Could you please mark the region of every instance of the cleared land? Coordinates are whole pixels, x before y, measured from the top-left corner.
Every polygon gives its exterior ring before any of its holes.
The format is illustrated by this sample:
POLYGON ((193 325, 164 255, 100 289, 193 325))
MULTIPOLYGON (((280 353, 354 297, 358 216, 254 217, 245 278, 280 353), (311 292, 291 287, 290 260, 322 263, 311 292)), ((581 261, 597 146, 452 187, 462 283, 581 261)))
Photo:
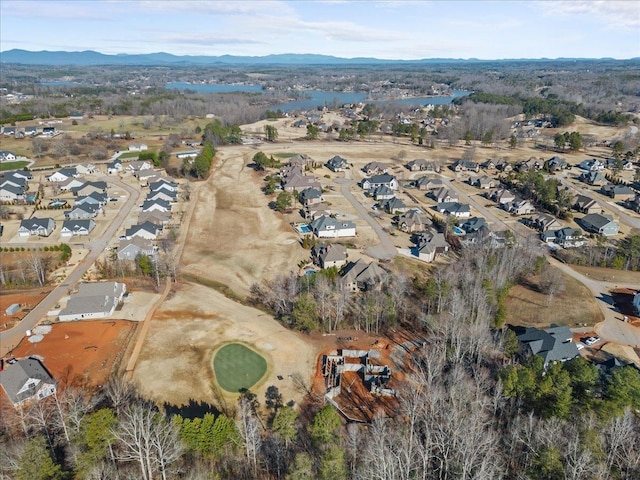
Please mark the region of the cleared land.
MULTIPOLYGON (((34 289, 26 291, 4 292, 0 296, 0 331, 11 328, 21 320, 28 312, 32 308, 45 298, 52 289, 50 286, 44 288, 34 289), (20 309, 13 314, 8 315, 5 309, 14 304, 20 304, 20 309)), ((6 257, 9 254, 3 253, 2 255, 6 257)), ((6 262, 5 257, 1 261, 6 262)))
POLYGON ((50 332, 43 335, 43 339, 37 343, 31 343, 25 338, 13 351, 14 357, 36 356, 43 359, 45 365, 55 379, 64 384, 92 387, 98 387, 106 383, 112 371, 116 369, 121 360, 122 354, 136 326, 133 322, 117 320, 95 320, 52 324, 50 332))
POLYGON ((267 362, 260 354, 249 348, 239 343, 231 343, 220 348, 215 354, 213 360, 213 365, 216 381, 220 387, 228 392, 237 393, 243 390, 252 388, 263 377, 267 370, 267 362))

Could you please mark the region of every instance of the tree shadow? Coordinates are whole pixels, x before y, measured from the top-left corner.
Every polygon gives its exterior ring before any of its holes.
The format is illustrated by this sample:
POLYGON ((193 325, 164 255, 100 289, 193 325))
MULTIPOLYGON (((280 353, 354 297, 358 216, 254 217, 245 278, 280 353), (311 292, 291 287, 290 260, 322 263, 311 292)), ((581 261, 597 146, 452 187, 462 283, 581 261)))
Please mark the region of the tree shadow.
POLYGON ((198 402, 192 399, 190 399, 188 404, 179 406, 167 403, 163 403, 163 408, 166 413, 166 415, 170 417, 174 415, 178 415, 183 418, 193 419, 196 418, 202 418, 205 414, 210 413, 217 417, 222 412, 215 406, 202 401, 198 402))

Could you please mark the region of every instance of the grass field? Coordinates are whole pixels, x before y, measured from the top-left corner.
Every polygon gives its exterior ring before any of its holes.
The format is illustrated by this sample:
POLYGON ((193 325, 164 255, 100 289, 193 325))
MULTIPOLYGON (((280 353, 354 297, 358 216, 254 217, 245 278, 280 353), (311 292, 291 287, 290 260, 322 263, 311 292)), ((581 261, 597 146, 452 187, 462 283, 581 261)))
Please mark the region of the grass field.
POLYGON ((0 163, 0 171, 5 171, 10 170, 21 169, 30 163, 27 161, 14 161, 12 162, 8 162, 0 163))
POLYGON ((138 159, 140 152, 134 152, 125 152, 121 153, 118 157, 120 159, 138 159))
POLYGON ((259 381, 264 375, 267 369, 267 363, 264 357, 243 345, 238 343, 232 343, 222 347, 214 356, 213 363, 214 371, 217 382, 221 388, 229 392, 236 393, 243 389, 249 389, 259 381))

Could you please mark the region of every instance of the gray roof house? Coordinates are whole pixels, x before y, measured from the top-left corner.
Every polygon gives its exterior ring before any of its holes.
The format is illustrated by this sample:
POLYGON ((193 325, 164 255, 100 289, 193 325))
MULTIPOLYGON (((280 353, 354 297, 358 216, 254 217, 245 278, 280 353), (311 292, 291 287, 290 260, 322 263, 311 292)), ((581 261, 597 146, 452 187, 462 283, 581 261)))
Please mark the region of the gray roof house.
POLYGON ((171 211, 171 204, 164 200, 159 199, 155 200, 148 200, 143 202, 142 207, 142 212, 154 211, 167 212, 171 211))
POLYGON ((126 291, 126 284, 117 282, 92 282, 88 283, 81 283, 78 288, 78 292, 71 295, 65 308, 59 313, 59 321, 69 321, 87 319, 103 318, 110 317, 114 312, 117 306, 122 300, 126 291))
POLYGON ((0 178, 0 186, 7 186, 7 185, 20 188, 26 190, 28 186, 28 180, 19 176, 14 175, 10 174, 0 178))
POLYGON ((154 224, 159 225, 164 225, 168 224, 171 220, 171 212, 162 212, 155 210, 147 212, 141 212, 138 217, 138 223, 140 224, 144 223, 148 221, 154 224))
POLYGON ((485 176, 478 177, 470 179, 469 183, 474 186, 481 189, 489 189, 493 188, 497 186, 499 182, 491 177, 485 175, 485 176))
POLYGON ((164 190, 158 190, 153 192, 149 192, 146 197, 146 201, 163 200, 170 203, 177 203, 177 192, 170 191, 164 190))
POLYGON ((83 203, 79 205, 74 205, 72 209, 64 212, 65 218, 69 220, 84 219, 88 219, 93 218, 97 216, 101 209, 99 205, 88 203, 83 203))
POLYGON ((44 178, 49 181, 52 182, 62 182, 70 178, 74 178, 78 176, 77 168, 73 167, 65 167, 67 168, 62 168, 50 175, 44 178))
POLYGON ((591 185, 604 185, 608 182, 604 174, 600 171, 589 171, 580 175, 580 180, 591 185))
POLYGON ((623 201, 631 199, 635 197, 635 191, 628 187, 624 185, 605 185, 601 187, 601 192, 606 195, 614 199, 623 201))
POLYGON ((366 164, 361 170, 367 175, 379 175, 387 173, 389 167, 385 164, 377 161, 373 161, 366 164))
POLYGON ((597 202, 596 200, 588 196, 582 195, 577 195, 575 199, 574 208, 578 211, 582 213, 588 214, 595 213, 602 213, 603 209, 597 202))
POLYGON ((122 240, 117 250, 117 258, 121 260, 127 260, 134 261, 140 255, 145 255, 152 257, 156 255, 157 251, 157 247, 154 246, 152 240, 146 239, 135 235, 133 238, 126 240, 122 240))
POLYGON ((107 164, 107 173, 111 175, 116 174, 117 174, 123 170, 123 164, 121 160, 117 159, 115 159, 115 160, 107 164))
POLYGON ((355 262, 351 262, 345 266, 341 274, 340 282, 345 288, 353 292, 373 290, 379 290, 387 274, 376 262, 372 262, 368 265, 364 260, 360 259, 355 262))
POLYGON ((323 269, 334 267, 340 268, 347 263, 347 249, 341 244, 330 244, 318 244, 313 247, 312 252, 312 257, 315 263, 323 269))
POLYGON ((330 216, 332 212, 329 206, 325 203, 316 203, 318 204, 309 205, 305 207, 304 212, 304 217, 313 220, 322 216, 330 216))
POLYGON ((18 187, 11 185, 8 184, 0 186, 0 201, 7 202, 23 201, 25 198, 25 192, 23 188, 18 187))
POLYGON ((299 193, 299 200, 304 206, 311 205, 323 202, 324 198, 321 190, 314 188, 308 188, 299 193))
POLYGON ((160 190, 167 190, 173 192, 177 192, 179 187, 177 183, 173 182, 159 176, 158 179, 149 184, 150 191, 153 192, 160 190))
POLYGON ((521 344, 521 352, 527 355, 538 355, 543 359, 545 367, 555 361, 567 361, 579 355, 576 345, 572 341, 572 334, 567 326, 560 326, 541 330, 534 327, 515 327, 514 330, 518 339, 521 344))
POLYGON ((414 235, 412 239, 415 244, 415 246, 411 248, 411 254, 418 258, 420 260, 426 262, 431 262, 435 260, 436 256, 448 252, 449 246, 443 234, 429 230, 414 235))
POLYGON ((374 188, 368 193, 377 201, 384 200, 388 200, 394 198, 395 194, 393 190, 386 186, 382 185, 374 188))
POLYGON ((487 225, 486 220, 481 217, 472 217, 463 222, 459 222, 458 227, 468 234, 478 231, 482 228, 487 225))
POLYGON ((30 218, 32 219, 21 220, 18 232, 18 236, 49 236, 55 229, 55 221, 51 218, 30 218))
POLYGON ((353 222, 345 220, 338 220, 333 217, 322 215, 322 216, 315 218, 309 225, 313 233, 319 238, 327 238, 352 237, 356 235, 356 226, 353 222))
POLYGON ((60 233, 62 236, 87 235, 95 228, 96 225, 93 219, 89 219, 85 220, 64 220, 60 233))
POLYGON ((325 165, 327 168, 334 172, 338 172, 343 171, 349 167, 348 161, 340 156, 336 155, 327 161, 325 165))
POLYGON ((7 365, 5 369, 0 372, 0 383, 8 396, 14 407, 18 407, 29 401, 36 401, 55 394, 56 390, 56 385, 55 381, 40 361, 34 358, 27 358, 19 360, 11 365, 7 365))
POLYGON ((436 173, 440 172, 440 167, 437 163, 432 161, 428 161, 425 159, 414 159, 406 164, 406 167, 411 171, 424 171, 430 173, 436 173))
POLYGON ((388 214, 401 213, 407 211, 408 207, 402 200, 395 197, 391 198, 392 199, 385 200, 380 203, 380 207, 384 209, 388 214))
POLYGON ((452 216, 458 218, 469 218, 471 213, 469 204, 464 204, 457 202, 444 202, 437 205, 437 210, 441 213, 452 216))
POLYGON ((365 190, 370 190, 373 188, 381 186, 386 186, 392 190, 396 190, 400 187, 397 180, 394 175, 386 174, 382 174, 380 175, 375 175, 369 178, 364 179, 361 183, 361 187, 365 190))
POLYGON ((500 205, 512 202, 516 199, 515 195, 508 190, 504 188, 498 188, 490 193, 489 196, 490 199, 500 204, 500 205))
POLYGON ((307 176, 298 174, 294 174, 287 177, 286 181, 282 185, 284 191, 296 191, 300 192, 306 189, 311 188, 321 189, 321 185, 319 181, 313 176, 307 176))
POLYGON ((14 161, 16 160, 16 156, 13 152, 9 151, 3 151, 0 151, 0 162, 5 162, 14 161))
POLYGON ((126 230, 125 235, 126 239, 130 239, 134 237, 140 237, 145 239, 154 240, 156 239, 161 230, 161 227, 152 223, 147 221, 141 224, 134 225, 126 230))
POLYGON ((450 167, 453 171, 457 172, 472 171, 479 172, 479 164, 465 159, 461 159, 453 163, 450 167))
POLYGON ((587 232, 600 234, 606 236, 612 236, 617 235, 619 230, 618 225, 613 219, 613 217, 609 215, 597 214, 589 214, 578 221, 587 232))
POLYGON ((95 192, 100 193, 105 193, 108 187, 107 183, 103 181, 88 181, 77 187, 72 187, 71 192, 76 196, 86 196, 90 194, 95 192))
POLYGON ((410 233, 422 231, 429 227, 432 223, 429 217, 423 213, 415 209, 412 209, 397 217, 395 222, 398 229, 405 232, 410 233))
POLYGON ((458 196, 456 192, 451 191, 446 187, 444 186, 436 190, 431 193, 432 198, 438 203, 449 202, 458 202, 458 196))
POLYGON ((422 191, 434 190, 443 187, 444 184, 442 180, 437 178, 431 178, 426 176, 418 179, 413 182, 413 186, 418 189, 422 191))
POLYGON ((99 192, 93 192, 88 195, 84 196, 78 196, 74 203, 75 205, 90 204, 95 205, 100 207, 106 205, 108 201, 108 194, 99 192))
POLYGON ((543 213, 541 213, 527 220, 527 222, 530 226, 542 232, 548 230, 556 228, 561 228, 562 226, 556 218, 551 215, 543 213))

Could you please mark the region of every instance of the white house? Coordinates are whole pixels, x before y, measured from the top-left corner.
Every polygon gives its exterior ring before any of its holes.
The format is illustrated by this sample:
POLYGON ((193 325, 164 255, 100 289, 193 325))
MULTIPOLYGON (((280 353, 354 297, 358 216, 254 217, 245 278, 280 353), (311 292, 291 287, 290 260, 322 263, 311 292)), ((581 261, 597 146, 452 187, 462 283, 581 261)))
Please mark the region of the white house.
POLYGON ((64 221, 60 232, 61 236, 70 237, 75 235, 80 236, 88 235, 96 226, 95 221, 91 219, 86 220, 68 220, 64 221))
POLYGON ((131 152, 136 152, 145 151, 149 148, 146 144, 142 143, 136 143, 128 146, 128 150, 131 152))
POLYGON ((79 284, 77 293, 72 294, 65 308, 59 313, 59 321, 69 321, 87 319, 105 318, 111 316, 117 306, 122 300, 126 291, 126 286, 124 283, 112 282, 91 282, 79 284))
POLYGON ((135 225, 126 230, 125 235, 127 239, 138 237, 149 240, 155 240, 160 232, 162 228, 148 221, 141 224, 135 225))
POLYGON ((356 235, 356 226, 353 222, 344 220, 338 220, 333 217, 322 215, 311 222, 309 226, 315 235, 320 238, 331 238, 352 237, 356 235))
POLYGON ((9 365, 0 372, 0 383, 15 408, 19 407, 27 402, 40 400, 56 393, 56 383, 44 366, 36 358, 26 358, 9 365))
POLYGON ((169 202, 159 199, 155 200, 151 200, 145 201, 142 205, 142 212, 156 211, 165 212, 171 211, 171 205, 169 202))
POLYGON ((96 168, 93 164, 89 163, 81 163, 76 166, 76 170, 78 174, 82 175, 91 174, 95 173, 97 169, 96 168))
POLYGON ((25 199, 25 193, 23 188, 13 186, 13 185, 6 184, 1 186, 0 187, 0 201, 5 202, 10 202, 21 201, 25 199))
POLYGON ((22 220, 17 234, 24 237, 29 236, 49 236, 55 229, 55 221, 51 218, 32 218, 30 219, 22 220))
POLYGON ((79 174, 75 167, 71 167, 67 168, 63 168, 46 177, 46 180, 52 182, 63 182, 71 178, 76 178, 79 174))
POLYGON ((16 158, 15 154, 9 151, 0 151, 0 162, 7 162, 14 161, 17 159, 16 158))

